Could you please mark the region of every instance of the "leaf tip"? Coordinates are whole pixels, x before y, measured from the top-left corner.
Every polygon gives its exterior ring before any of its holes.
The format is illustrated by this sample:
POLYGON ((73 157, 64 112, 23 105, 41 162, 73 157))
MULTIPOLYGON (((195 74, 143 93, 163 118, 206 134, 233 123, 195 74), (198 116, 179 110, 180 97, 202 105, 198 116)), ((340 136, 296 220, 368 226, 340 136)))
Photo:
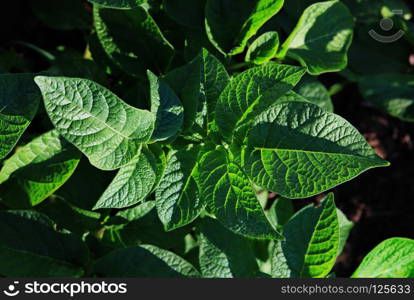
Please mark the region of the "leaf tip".
POLYGON ((152 77, 156 78, 157 77, 151 70, 147 69, 146 71, 148 79, 151 79, 152 77))
POLYGON ((102 204, 102 202, 101 204, 99 200, 92 208, 93 211, 95 211, 99 209, 105 208, 102 204))
POLYGON ((391 162, 387 161, 388 160, 383 160, 383 165, 384 167, 388 167, 392 165, 391 162))
POLYGON ((376 161, 375 166, 378 167, 387 167, 391 166, 391 162, 388 161, 378 156, 376 159, 376 161))
POLYGON ((204 56, 208 56, 210 54, 208 50, 206 48, 202 47, 200 52, 202 52, 200 53, 204 56))
POLYGON ((41 86, 45 84, 48 77, 46 76, 35 76, 34 79, 35 83, 39 86, 41 86))

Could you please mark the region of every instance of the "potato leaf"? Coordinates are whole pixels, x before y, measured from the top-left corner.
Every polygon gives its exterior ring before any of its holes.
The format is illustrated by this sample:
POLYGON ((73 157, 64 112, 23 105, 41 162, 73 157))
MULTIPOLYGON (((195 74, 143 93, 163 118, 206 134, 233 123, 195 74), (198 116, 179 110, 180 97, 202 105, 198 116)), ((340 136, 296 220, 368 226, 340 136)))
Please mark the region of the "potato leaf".
POLYGON ((200 102, 202 95, 201 75, 202 77, 201 69, 202 59, 200 55, 198 55, 193 60, 181 67, 173 70, 167 73, 164 79, 180 99, 184 108, 184 119, 183 130, 185 131, 190 129, 193 125, 197 116, 197 112, 202 104, 200 102))
POLYGON ((339 209, 337 209, 337 213, 339 225, 339 237, 338 252, 338 256, 341 254, 345 246, 347 240, 352 229, 354 225, 354 223, 348 219, 344 213, 339 209))
POLYGON ((175 93, 164 80, 159 78, 154 74, 148 70, 148 77, 150 84, 151 107, 151 111, 155 116, 155 127, 152 135, 151 140, 156 141, 162 141, 177 135, 183 125, 184 113, 184 109, 179 98, 177 97, 175 93))
POLYGON ((231 159, 223 148, 218 149, 206 152, 200 159, 199 164, 199 182, 202 198, 207 202, 209 209, 225 227, 238 234, 254 238, 267 239, 281 238, 280 234, 276 231, 266 217, 253 189, 252 184, 247 177, 243 170, 231 159))
POLYGON ((281 50, 277 57, 283 57, 286 55, 299 61, 303 66, 307 67, 309 73, 315 75, 327 72, 338 71, 344 69, 347 64, 347 52, 351 44, 354 24, 352 16, 347 7, 338 0, 316 3, 308 7, 303 13, 296 27, 282 46, 281 50))
POLYGON ((279 46, 279 34, 275 31, 271 31, 265 33, 261 35, 256 39, 253 42, 249 47, 246 56, 245 61, 254 63, 258 65, 263 64, 269 61, 276 56, 279 46))
MULTIPOLYGON (((216 107, 215 116, 215 120, 221 134, 227 140, 231 140, 236 131, 245 128, 246 124, 249 124, 254 117, 266 109, 280 97, 290 90, 297 84, 304 73, 304 69, 299 67, 270 63, 260 67, 252 68, 237 75, 227 86, 221 94, 216 107)), ((243 134, 237 134, 239 138, 243 137, 243 134)))
POLYGON ((216 104, 218 100, 220 95, 230 81, 230 77, 226 70, 224 66, 217 58, 207 51, 208 50, 203 49, 201 54, 203 59, 202 68, 202 77, 203 95, 207 104, 208 111, 209 117, 209 121, 213 121, 216 104))
POLYGON ((174 53, 173 47, 166 39, 153 19, 143 7, 139 6, 135 8, 125 10, 104 8, 94 5, 94 22, 97 34, 103 48, 112 61, 129 74, 137 76, 144 76, 146 69, 153 69, 160 72, 165 70, 169 65, 174 53))
POLYGON ((107 208, 124 208, 133 205, 142 201, 152 192, 159 181, 162 175, 166 162, 165 156, 162 150, 152 146, 150 147, 144 146, 140 154, 125 166, 120 169, 111 183, 102 195, 94 207, 94 209, 107 208))
POLYGON ((310 102, 317 105, 326 111, 333 112, 333 104, 330 96, 328 91, 324 85, 316 79, 308 75, 303 77, 301 81, 295 86, 294 90, 300 95, 310 102))
POLYGON ((137 109, 125 103, 114 94, 105 88, 87 79, 37 76, 35 80, 42 92, 46 109, 53 124, 63 137, 73 144, 88 157, 90 161, 95 167, 105 170, 111 170, 119 168, 127 164, 139 153, 142 143, 148 142, 154 129, 154 115, 148 111, 137 109))
POLYGON ((255 1, 247 0, 236 1, 218 0, 207 0, 205 11, 206 21, 206 31, 210 40, 215 47, 224 54, 236 55, 243 52, 248 40, 255 35, 258 30, 271 18, 279 12, 283 5, 284 0, 259 0, 255 1))
POLYGON ((39 101, 41 96, 39 91, 33 81, 34 75, 32 74, 2 74, 0 77, 0 160, 6 157, 14 147, 31 122, 38 109, 39 101))
POLYGON ((392 238, 384 241, 374 248, 364 259, 352 276, 354 278, 414 278, 414 240, 405 238, 392 238))
POLYGON ((339 241, 339 226, 333 194, 328 194, 321 202, 319 207, 308 206, 297 212, 285 226, 283 232, 286 239, 281 245, 287 264, 291 272, 290 277, 313 277, 319 278, 327 276, 330 272, 335 262, 337 256, 339 241))
POLYGON ((22 147, 13 155, 5 161, 3 166, 0 171, 0 201, 12 208, 27 208, 37 205, 43 201, 66 182, 75 170, 80 160, 81 154, 77 149, 63 139, 56 130, 54 130, 41 135, 22 147))
POLYGON ((156 206, 160 219, 168 231, 181 227, 193 221, 201 212, 206 205, 201 201, 199 188, 197 183, 198 177, 198 165, 197 160, 200 150, 200 146, 196 146, 186 149, 171 150, 168 154, 167 159, 167 164, 165 168, 164 174, 158 186, 155 191, 156 206))
POLYGON ((246 140, 247 146, 243 150, 243 165, 248 175, 255 184, 289 198, 303 198, 318 194, 355 177, 370 168, 388 166, 389 163, 379 158, 365 140, 354 127, 341 117, 325 111, 313 104, 300 102, 288 102, 275 105, 258 116, 246 140))

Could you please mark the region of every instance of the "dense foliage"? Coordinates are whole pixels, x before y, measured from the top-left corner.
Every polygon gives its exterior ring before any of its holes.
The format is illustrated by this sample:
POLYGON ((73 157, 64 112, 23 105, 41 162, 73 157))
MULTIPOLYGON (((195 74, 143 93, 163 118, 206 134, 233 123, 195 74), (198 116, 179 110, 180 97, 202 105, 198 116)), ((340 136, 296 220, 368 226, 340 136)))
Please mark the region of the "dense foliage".
MULTIPOLYGON (((414 102, 412 68, 401 54, 408 53, 414 42, 410 8, 401 0, 339 0, 319 2, 311 0, 88 0, 32 0, 30 8, 35 20, 53 33, 71 32, 81 41, 81 47, 63 44, 47 48, 18 39, 0 49, 0 254, 0 275, 28 277, 76 277, 87 276, 110 277, 332 277, 334 266, 354 225, 336 205, 331 189, 353 179, 369 169, 388 166, 389 162, 378 156, 354 126, 334 112, 333 96, 352 83, 356 83, 362 95, 370 104, 403 121, 414 121, 414 102), (371 38, 368 29, 376 29, 384 17, 405 33, 399 40, 387 43, 371 38), (328 90, 317 76, 334 72, 333 82, 328 90), (314 202, 299 208, 295 199, 312 198, 314 202)), ((414 240, 394 237, 384 241, 366 255, 351 277, 414 277, 414 240)))

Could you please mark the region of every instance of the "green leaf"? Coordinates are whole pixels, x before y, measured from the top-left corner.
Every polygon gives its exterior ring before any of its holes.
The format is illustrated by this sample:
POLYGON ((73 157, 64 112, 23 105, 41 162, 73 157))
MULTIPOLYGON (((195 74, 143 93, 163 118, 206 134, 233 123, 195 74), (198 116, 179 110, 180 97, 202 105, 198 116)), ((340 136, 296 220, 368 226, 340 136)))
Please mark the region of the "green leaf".
POLYGON ((181 67, 166 73, 165 80, 180 99, 184 108, 184 131, 190 129, 196 118, 197 111, 200 105, 201 93, 201 56, 199 55, 189 63, 181 67))
POLYGON ((161 177, 166 163, 165 155, 161 149, 156 149, 155 146, 150 148, 143 146, 141 153, 125 166, 120 169, 115 177, 98 201, 94 207, 94 209, 106 208, 122 208, 130 206, 143 201, 154 189, 161 177), (157 153, 152 153, 153 148, 157 153))
POLYGON ((302 277, 321 278, 327 276, 330 272, 335 262, 337 256, 339 241, 339 226, 333 194, 329 194, 321 201, 321 205, 317 207, 310 205, 304 208, 294 215, 290 221, 285 225, 283 233, 286 239, 282 244, 283 253, 286 258, 286 262, 292 272, 290 277, 302 277))
POLYGON ((214 120, 214 115, 216 104, 218 100, 220 95, 230 81, 230 77, 222 63, 214 56, 204 49, 202 51, 203 64, 202 65, 202 77, 203 95, 207 104, 208 109, 209 121, 214 120))
POLYGON ((153 141, 162 141, 174 136, 177 135, 183 124, 184 110, 180 100, 169 86, 165 82, 165 81, 159 78, 154 74, 148 70, 148 77, 150 84, 151 106, 151 111, 155 116, 155 127, 151 139, 153 141))
POLYGON ((198 277, 200 276, 197 270, 189 263, 172 252, 150 245, 142 245, 140 246, 130 247, 116 250, 97 260, 94 266, 94 270, 99 277, 148 277, 154 278, 159 277, 165 278, 180 277, 198 277))
POLYGON ((279 46, 279 34, 275 31, 271 31, 263 34, 258 37, 254 41, 249 47, 246 54, 246 59, 245 57, 246 62, 250 62, 254 63, 258 65, 263 64, 269 61, 274 58, 278 50, 279 46))
POLYGON ((414 278, 414 240, 405 238, 392 238, 384 241, 369 252, 352 276, 354 278, 414 278))
POLYGON ((266 109, 280 97, 290 90, 297 84, 304 73, 304 69, 299 67, 270 63, 263 66, 249 69, 236 76, 227 86, 221 94, 216 107, 215 116, 215 120, 221 133, 227 140, 231 140, 233 134, 243 126, 250 123, 254 117, 266 109))
POLYGON ((173 47, 166 39, 153 19, 143 7, 139 6, 135 8, 126 10, 102 8, 94 5, 94 22, 96 31, 103 48, 109 57, 122 69, 131 75, 140 76, 148 69, 157 70, 157 72, 162 72, 168 67, 174 53, 173 47))
MULTIPOLYGON (((196 138, 201 139, 207 135, 210 130, 217 130, 214 123, 214 116, 216 104, 220 94, 231 80, 225 68, 220 61, 203 48, 202 51, 196 59, 200 59, 200 86, 196 85, 195 89, 200 88, 199 99, 198 106, 193 126, 191 131, 196 138)), ((195 99, 195 95, 192 97, 195 99)))
POLYGON ((14 147, 24 132, 31 122, 37 111, 40 98, 39 90, 33 82, 34 75, 30 74, 4 74, 0 76, 0 160, 6 157, 14 147))
POLYGON ((281 238, 280 234, 275 230, 266 217, 254 191, 251 183, 241 168, 228 155, 222 147, 205 153, 199 160, 199 182, 202 199, 207 202, 209 209, 225 227, 238 234, 253 238, 266 239, 281 238))
POLYGON ((252 247, 251 241, 224 228, 216 220, 209 218, 204 218, 200 225, 200 248, 199 259, 202 274, 204 278, 222 278, 245 277, 255 277, 258 271, 258 267, 252 247))
POLYGON ((162 178, 158 186, 155 191, 156 205, 159 217, 164 225, 166 230, 169 231, 185 225, 192 222, 201 212, 206 205, 201 201, 199 188, 197 184, 198 172, 198 166, 197 159, 200 149, 199 145, 185 149, 172 150, 168 153, 167 160, 167 164, 162 178))
POLYGON ((38 137, 19 149, 15 154, 5 161, 3 166, 0 171, 0 200, 9 207, 16 208, 25 208, 35 206, 43 201, 66 182, 75 170, 80 160, 80 153, 71 145, 62 138, 55 129, 38 137))
POLYGON ((2 258, 0 261, 0 275, 8 277, 78 277, 82 276, 84 272, 82 268, 88 259, 88 250, 80 238, 72 234, 64 234, 56 232, 53 228, 53 223, 46 216, 34 211, 0 211, 0 226, 2 229, 0 236, 0 255, 2 258))
POLYGON ((317 105, 323 109, 329 112, 333 112, 333 104, 328 91, 323 84, 313 77, 308 75, 304 77, 300 81, 293 90, 310 102, 317 105))
POLYGON ((318 194, 355 177, 370 168, 388 166, 388 162, 379 158, 365 140, 351 124, 339 116, 325 111, 313 104, 300 102, 287 102, 276 104, 256 118, 255 122, 246 139, 247 147, 243 147, 243 165, 248 175, 255 184, 291 199, 307 197, 318 194))
POLYGON ((53 124, 63 137, 73 144, 88 157, 92 165, 103 170, 111 170, 119 168, 127 164, 139 153, 142 143, 148 142, 152 134, 154 126, 154 115, 148 111, 137 109, 127 104, 107 89, 87 79, 37 76, 35 80, 42 92, 46 110, 53 124))
POLYGON ((271 255, 271 273, 273 278, 289 278, 294 277, 287 261, 287 259, 283 251, 282 245, 282 241, 274 241, 273 250, 272 248, 271 255))
POLYGON ((354 24, 353 17, 346 6, 338 0, 316 3, 308 7, 303 13, 296 27, 282 46, 281 50, 277 57, 288 56, 299 61, 302 65, 307 67, 309 73, 315 75, 327 72, 339 71, 345 68, 347 64, 347 52, 351 44, 354 24))
POLYGON ((94 4, 96 4, 103 7, 112 8, 127 9, 134 8, 142 4, 147 2, 147 0, 87 0, 90 2, 94 4))
POLYGON ((279 12, 283 5, 284 0, 259 0, 255 1, 247 0, 236 1, 218 0, 207 0, 205 11, 206 20, 205 22, 207 35, 214 46, 224 54, 236 55, 243 52, 248 40, 255 35, 258 30, 271 18, 279 12))
POLYGON ((354 223, 349 220, 348 219, 344 213, 339 209, 337 209, 337 213, 339 225, 339 239, 338 252, 338 256, 341 254, 345 245, 349 235, 354 225, 354 223))
POLYGON ((414 76, 406 74, 394 74, 390 73, 388 74, 381 74, 362 77, 359 82, 359 88, 365 99, 393 116, 406 121, 414 121, 414 98, 413 94, 414 90, 414 76))

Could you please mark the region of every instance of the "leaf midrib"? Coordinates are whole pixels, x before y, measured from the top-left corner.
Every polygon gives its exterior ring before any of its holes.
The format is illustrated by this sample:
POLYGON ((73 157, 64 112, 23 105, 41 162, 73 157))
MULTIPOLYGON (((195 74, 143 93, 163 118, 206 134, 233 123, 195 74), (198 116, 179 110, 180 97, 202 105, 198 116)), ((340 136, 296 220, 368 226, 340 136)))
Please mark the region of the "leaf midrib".
MULTIPOLYGON (((360 154, 352 154, 336 152, 328 152, 314 151, 297 149, 293 149, 273 148, 257 147, 253 147, 254 150, 267 151, 271 151, 276 152, 280 151, 285 152, 299 152, 316 154, 323 155, 337 155, 355 157, 361 158, 363 159, 377 161, 382 160, 381 158, 377 157, 369 157, 363 156, 360 154)), ((386 166, 390 164, 384 160, 383 159, 383 163, 380 165, 382 165, 386 166)))
MULTIPOLYGON (((57 90, 58 93, 66 100, 71 104, 76 107, 81 108, 79 109, 89 117, 97 121, 101 124, 113 131, 115 133, 127 140, 135 140, 131 138, 127 136, 126 136, 111 126, 90 113, 90 112, 84 109, 84 106, 80 106, 75 104, 75 102, 64 95, 57 90)), ((108 105, 106 98, 102 93, 101 91, 98 91, 101 96, 105 99, 105 104, 108 105)), ((122 101, 118 103, 123 106, 122 101)), ((73 123, 75 121, 73 120, 69 120, 73 123)), ((53 105, 57 106, 57 103, 53 105)), ((117 100, 120 101, 119 97, 117 100)), ((108 113, 109 115, 109 111, 108 109, 108 113)), ((83 104, 83 99, 82 102, 83 104)))
MULTIPOLYGON (((336 33, 331 33, 323 35, 313 39, 309 40, 305 43, 301 43, 297 46, 292 47, 289 49, 303 49, 303 47, 307 45, 312 44, 320 40, 334 36, 338 34, 338 32, 334 32, 336 33)), ((308 48, 307 46, 306 48, 308 48)))

